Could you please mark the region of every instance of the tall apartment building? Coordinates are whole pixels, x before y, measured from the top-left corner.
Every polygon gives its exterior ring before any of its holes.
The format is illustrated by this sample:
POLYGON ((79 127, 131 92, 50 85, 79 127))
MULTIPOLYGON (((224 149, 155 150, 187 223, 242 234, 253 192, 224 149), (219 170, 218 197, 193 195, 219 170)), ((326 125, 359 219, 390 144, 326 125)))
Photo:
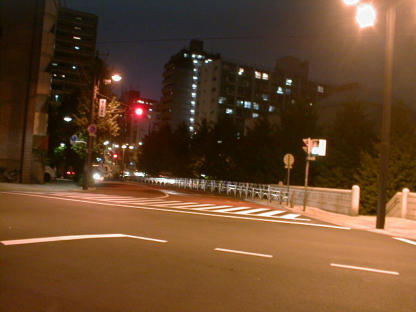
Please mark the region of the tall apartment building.
POLYGON ((202 66, 198 86, 196 114, 196 122, 200 123, 205 119, 210 123, 217 123, 220 118, 227 115, 233 118, 241 129, 245 128, 246 123, 261 116, 274 116, 291 104, 300 99, 311 104, 327 93, 327 87, 310 81, 308 77, 309 71, 309 64, 294 57, 284 57, 276 61, 276 67, 272 70, 255 66, 251 66, 229 61, 219 58, 202 66))
POLYGON ((1 0, 0 5, 0 134, 0 167, 9 170, 20 170, 20 182, 24 183, 43 182, 43 161, 41 155, 47 150, 48 144, 47 130, 48 120, 48 104, 50 96, 50 76, 48 68, 53 56, 55 40, 55 28, 59 2, 54 0, 1 0))
POLYGON ((196 103, 199 76, 202 65, 210 62, 219 57, 219 55, 207 53, 203 48, 203 41, 193 40, 190 43, 189 48, 183 49, 179 52, 171 57, 165 68, 163 75, 162 96, 160 103, 157 106, 157 111, 160 115, 160 124, 170 124, 173 129, 184 122, 189 127, 190 131, 194 131, 195 125, 196 103))
POLYGON ((63 97, 81 89, 88 89, 92 90, 93 79, 92 74, 94 59, 96 55, 96 41, 98 20, 97 16, 92 14, 60 7, 55 31, 56 35, 55 51, 53 60, 51 63, 50 70, 52 77, 52 94, 55 101, 59 105, 63 97))

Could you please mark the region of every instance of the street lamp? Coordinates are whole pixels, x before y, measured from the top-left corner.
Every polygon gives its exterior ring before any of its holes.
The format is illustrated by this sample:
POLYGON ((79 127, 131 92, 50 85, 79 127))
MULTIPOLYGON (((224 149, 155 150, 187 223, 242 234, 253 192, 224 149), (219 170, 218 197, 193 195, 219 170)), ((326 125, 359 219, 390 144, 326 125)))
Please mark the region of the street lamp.
MULTIPOLYGON (((395 25, 396 15, 396 7, 400 0, 392 0, 387 2, 386 13, 386 31, 385 54, 384 82, 383 93, 382 117, 381 132, 381 141, 378 194, 377 213, 376 228, 383 229, 385 224, 385 220, 387 181, 388 164, 389 160, 390 138, 391 112, 392 84, 393 69, 394 49, 395 25)), ((362 28, 374 25, 376 17, 376 12, 373 6, 369 3, 361 4, 357 1, 353 4, 353 0, 344 0, 344 2, 357 5, 357 14, 356 19, 362 28)))
MULTIPOLYGON (((92 163, 92 156, 94 141, 94 137, 96 133, 96 126, 94 125, 95 115, 95 105, 100 84, 100 80, 97 80, 95 73, 94 75, 94 81, 90 112, 90 121, 89 119, 90 124, 88 127, 89 136, 88 137, 88 141, 87 156, 84 165, 84 178, 83 189, 88 191, 90 176, 90 170, 92 163)), ((114 74, 109 82, 112 80, 116 82, 120 81, 122 78, 119 74, 114 74)))

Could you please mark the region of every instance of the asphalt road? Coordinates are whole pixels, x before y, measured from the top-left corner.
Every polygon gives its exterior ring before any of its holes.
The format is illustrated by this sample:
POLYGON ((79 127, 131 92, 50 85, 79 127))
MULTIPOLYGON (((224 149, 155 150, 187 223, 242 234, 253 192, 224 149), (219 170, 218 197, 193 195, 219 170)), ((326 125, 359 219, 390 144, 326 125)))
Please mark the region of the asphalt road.
POLYGON ((58 193, 0 192, 0 311, 396 311, 416 311, 416 247, 383 235, 335 227, 284 211, 274 215, 267 207, 223 197, 201 194, 163 193, 145 186, 109 184, 90 192, 58 193))

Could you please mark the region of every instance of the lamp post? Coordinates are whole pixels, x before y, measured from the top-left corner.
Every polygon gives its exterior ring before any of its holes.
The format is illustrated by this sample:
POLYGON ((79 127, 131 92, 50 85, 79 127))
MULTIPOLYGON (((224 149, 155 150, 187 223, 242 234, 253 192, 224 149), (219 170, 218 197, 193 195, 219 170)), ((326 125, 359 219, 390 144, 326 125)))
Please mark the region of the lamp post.
MULTIPOLYGON (((96 132, 96 126, 94 125, 95 117, 95 109, 97 96, 99 89, 100 83, 100 79, 99 81, 94 73, 94 79, 93 92, 91 101, 90 114, 90 121, 89 119, 90 124, 88 127, 89 136, 88 134, 87 156, 84 163, 84 174, 83 189, 88 191, 90 176, 90 171, 92 163, 92 155, 94 144, 94 139, 96 132)), ((110 84, 112 80, 118 82, 123 78, 119 75, 114 73, 109 81, 110 84)))
MULTIPOLYGON (((385 58, 384 79, 382 112, 380 156, 379 174, 378 195, 377 210, 376 229, 383 229, 385 224, 386 202, 387 198, 388 170, 390 143, 391 111, 392 91, 393 62, 394 60, 394 46, 395 32, 396 8, 400 0, 389 0, 386 9, 386 27, 385 50, 385 58)), ((376 11, 370 3, 359 4, 359 0, 343 0, 348 5, 357 5, 357 14, 356 18, 361 28, 372 26, 375 24, 376 15, 376 11)))

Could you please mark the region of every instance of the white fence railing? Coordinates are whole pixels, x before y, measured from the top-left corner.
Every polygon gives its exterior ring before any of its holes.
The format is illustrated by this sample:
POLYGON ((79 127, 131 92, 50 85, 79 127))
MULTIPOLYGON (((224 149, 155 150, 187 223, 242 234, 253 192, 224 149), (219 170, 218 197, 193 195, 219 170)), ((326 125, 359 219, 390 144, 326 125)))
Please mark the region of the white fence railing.
POLYGON ((309 187, 305 199, 305 188, 297 186, 291 186, 288 190, 287 186, 248 183, 225 181, 195 179, 179 178, 159 178, 147 177, 145 178, 137 178, 138 181, 161 185, 168 185, 186 189, 211 192, 247 199, 256 200, 265 200, 279 202, 277 203, 289 205, 292 207, 305 205, 310 207, 314 207, 331 212, 349 215, 357 215, 359 208, 359 186, 354 186, 352 190, 345 190, 325 188, 317 188, 309 187))
POLYGON ((406 188, 401 192, 397 192, 389 202, 387 203, 386 208, 387 216, 406 218, 412 220, 416 220, 416 193, 412 193, 406 188))

